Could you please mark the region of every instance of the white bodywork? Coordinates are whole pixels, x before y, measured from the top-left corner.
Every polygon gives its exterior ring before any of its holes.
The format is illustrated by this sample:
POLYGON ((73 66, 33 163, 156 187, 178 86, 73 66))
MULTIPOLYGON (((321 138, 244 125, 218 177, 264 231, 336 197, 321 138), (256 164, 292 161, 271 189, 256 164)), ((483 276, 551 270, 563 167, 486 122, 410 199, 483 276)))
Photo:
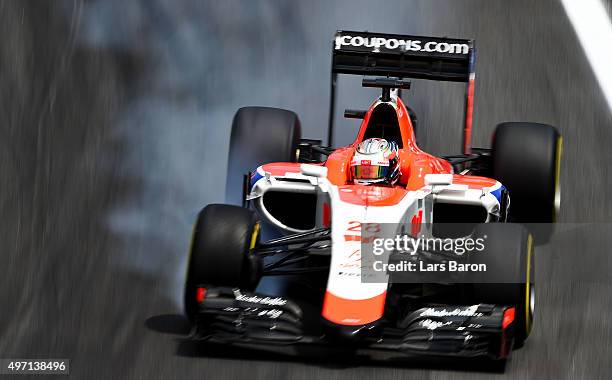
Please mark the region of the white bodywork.
MULTIPOLYGON (((367 282, 362 276, 361 237, 362 227, 374 226, 383 223, 410 227, 414 217, 418 216, 418 223, 432 222, 433 205, 435 202, 479 205, 487 210, 487 220, 500 213, 500 201, 491 192, 502 187, 498 181, 492 188, 472 189, 466 185, 452 184, 452 175, 439 175, 428 178, 427 185, 416 191, 405 191, 405 196, 391 205, 372 206, 346 201, 347 197, 368 197, 377 198, 376 191, 382 191, 380 187, 335 186, 326 179, 327 168, 321 166, 303 164, 298 172, 287 172, 281 176, 273 176, 265 171, 263 167, 259 167, 248 198, 263 217, 286 233, 305 232, 283 224, 264 208, 263 196, 269 190, 317 194, 316 228, 324 227, 323 206, 326 202, 331 212, 331 261, 327 288, 327 292, 342 300, 369 300, 385 294, 388 286, 387 281, 367 282), (362 194, 357 194, 365 188, 369 189, 362 194)), ((349 324, 361 324, 359 318, 346 317, 338 322, 349 324)))

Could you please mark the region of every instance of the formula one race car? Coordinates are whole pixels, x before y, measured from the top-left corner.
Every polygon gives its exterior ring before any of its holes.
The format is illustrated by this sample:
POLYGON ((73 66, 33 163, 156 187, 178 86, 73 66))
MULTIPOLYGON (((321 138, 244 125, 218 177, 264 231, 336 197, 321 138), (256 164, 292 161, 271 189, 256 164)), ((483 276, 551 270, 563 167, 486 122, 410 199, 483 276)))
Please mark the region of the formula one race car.
MULTIPOLYGON (((318 140, 302 140, 299 119, 292 111, 260 107, 239 108, 232 124, 227 189, 243 189, 236 205, 210 204, 201 211, 194 228, 185 289, 185 307, 197 337, 212 342, 245 346, 282 347, 282 352, 297 352, 312 345, 340 348, 356 352, 385 353, 401 358, 421 354, 446 356, 487 357, 502 361, 529 337, 535 308, 532 241, 547 241, 559 206, 559 179, 561 136, 553 126, 522 122, 502 123, 496 127, 491 150, 470 147, 474 88, 475 48, 472 40, 337 31, 333 45, 331 110, 328 147, 318 140), (481 259, 488 269, 467 281, 448 276, 432 280, 407 273, 397 282, 388 270, 377 282, 364 279, 364 247, 366 234, 377 233, 384 223, 414 238, 424 230, 436 236, 436 225, 450 224, 469 227, 459 236, 486 236, 481 259), (463 154, 438 158, 422 151, 415 142, 416 115, 402 102, 401 91, 411 88, 407 78, 467 83, 463 154), (366 111, 346 110, 345 117, 363 119, 355 140, 349 147, 332 148, 336 74, 363 74, 363 86, 381 88, 382 93, 366 111), (276 235, 264 241, 263 231, 276 231, 276 235)), ((443 252, 419 248, 417 257, 450 266, 450 259, 443 252)), ((383 265, 390 270, 391 257, 383 265)))

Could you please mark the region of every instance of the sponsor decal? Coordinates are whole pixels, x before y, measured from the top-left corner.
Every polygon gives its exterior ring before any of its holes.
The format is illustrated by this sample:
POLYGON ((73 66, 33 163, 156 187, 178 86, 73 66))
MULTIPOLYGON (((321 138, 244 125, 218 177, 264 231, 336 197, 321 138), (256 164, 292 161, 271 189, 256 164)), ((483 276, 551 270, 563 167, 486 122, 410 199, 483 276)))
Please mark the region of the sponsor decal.
POLYGON ((249 296, 241 294, 237 289, 234 293, 235 299, 238 301, 253 303, 264 305, 277 306, 281 306, 286 305, 287 301, 280 297, 270 298, 272 297, 261 297, 253 295, 254 296, 249 296))
POLYGON ((268 317, 272 319, 276 319, 282 315, 283 313, 283 311, 276 309, 273 309, 269 310, 263 310, 258 312, 257 315, 260 317, 268 317))
POLYGON ((421 322, 421 326, 430 330, 434 330, 440 327, 451 325, 453 323, 450 321, 445 322, 430 320, 432 319, 426 319, 422 321, 421 322))
POLYGON ((476 311, 479 305, 473 305, 466 308, 456 308, 452 310, 442 309, 429 308, 424 310, 420 315, 422 317, 441 317, 464 316, 468 317, 477 316, 482 316, 482 313, 477 313, 476 311))
POLYGON ((414 52, 427 52, 466 55, 469 53, 469 45, 464 43, 437 41, 407 40, 394 38, 372 37, 367 37, 356 35, 341 35, 335 37, 335 49, 340 49, 344 46, 348 46, 366 48, 371 48, 373 52, 380 52, 381 48, 391 51, 414 52))
POLYGON ((277 309, 269 309, 251 308, 247 308, 243 309, 236 307, 226 307, 221 310, 228 312, 239 312, 243 311, 250 314, 253 314, 259 317, 265 317, 273 319, 276 319, 282 315, 284 311, 277 309))

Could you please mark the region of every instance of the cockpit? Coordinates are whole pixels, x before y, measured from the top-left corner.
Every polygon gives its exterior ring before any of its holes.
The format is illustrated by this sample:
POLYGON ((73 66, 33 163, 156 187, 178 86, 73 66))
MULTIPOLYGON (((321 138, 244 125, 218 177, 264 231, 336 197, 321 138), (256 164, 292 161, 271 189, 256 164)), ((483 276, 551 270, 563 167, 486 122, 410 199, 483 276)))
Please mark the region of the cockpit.
POLYGON ((403 147, 402 137, 396 111, 392 106, 386 103, 379 103, 372 112, 363 139, 364 140, 371 138, 382 138, 388 141, 395 141, 400 149, 403 147))

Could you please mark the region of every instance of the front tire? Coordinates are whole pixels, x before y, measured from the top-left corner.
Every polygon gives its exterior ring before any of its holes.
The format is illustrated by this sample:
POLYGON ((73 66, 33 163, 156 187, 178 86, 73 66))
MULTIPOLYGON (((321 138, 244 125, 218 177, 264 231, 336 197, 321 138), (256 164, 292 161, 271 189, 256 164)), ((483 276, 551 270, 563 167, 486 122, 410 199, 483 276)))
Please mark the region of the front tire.
POLYGON ((476 254, 481 255, 477 262, 486 264, 487 270, 482 273, 482 282, 473 284, 473 302, 478 303, 487 303, 515 307, 515 317, 513 325, 514 345, 517 348, 522 346, 529 335, 533 325, 535 302, 534 256, 532 236, 525 227, 519 224, 491 223, 477 226, 474 237, 486 237, 483 251, 476 254))
POLYGON ((256 246, 259 236, 259 223, 254 212, 248 209, 230 205, 212 204, 205 207, 198 216, 193 233, 188 265, 184 297, 186 314, 192 320, 197 309, 196 290, 198 286, 216 286, 239 287, 245 289, 254 288, 259 280, 260 263, 250 251, 256 246))

